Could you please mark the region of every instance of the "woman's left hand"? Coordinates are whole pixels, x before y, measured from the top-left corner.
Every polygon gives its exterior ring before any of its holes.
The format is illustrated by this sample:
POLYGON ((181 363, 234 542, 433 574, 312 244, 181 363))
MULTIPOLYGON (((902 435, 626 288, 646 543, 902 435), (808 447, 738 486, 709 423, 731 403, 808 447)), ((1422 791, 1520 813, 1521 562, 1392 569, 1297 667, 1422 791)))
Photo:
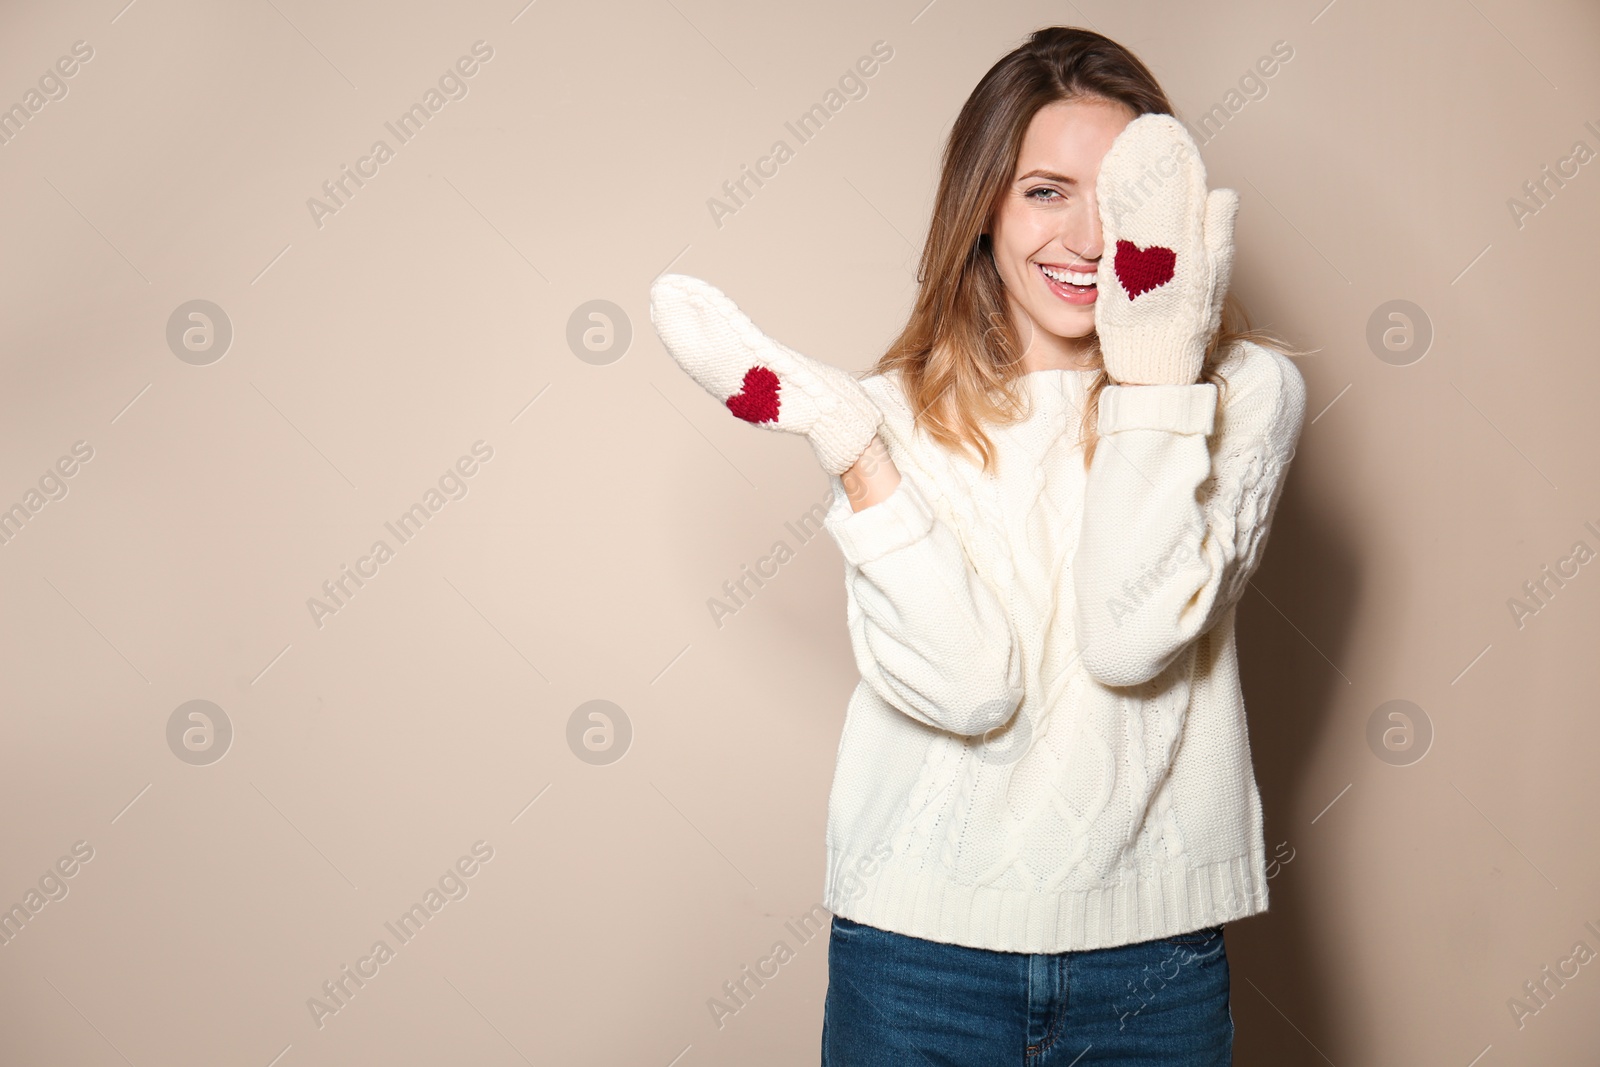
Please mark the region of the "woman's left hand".
POLYGON ((1100 166, 1096 189, 1105 250, 1098 269, 1095 323, 1108 375, 1118 384, 1194 384, 1200 378, 1205 352, 1218 327, 1233 257, 1233 229, 1240 198, 1232 189, 1207 190, 1204 164, 1186 128, 1174 116, 1150 113, 1137 117, 1116 137, 1100 166))

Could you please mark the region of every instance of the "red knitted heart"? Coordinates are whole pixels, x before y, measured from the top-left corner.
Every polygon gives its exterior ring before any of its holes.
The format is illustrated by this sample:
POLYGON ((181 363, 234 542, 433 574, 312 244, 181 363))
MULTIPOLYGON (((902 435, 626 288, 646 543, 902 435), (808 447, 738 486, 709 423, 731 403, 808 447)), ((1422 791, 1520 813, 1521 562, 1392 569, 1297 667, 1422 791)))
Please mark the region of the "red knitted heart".
POLYGON ((744 376, 742 391, 731 396, 725 402, 730 411, 739 418, 752 423, 774 422, 778 419, 780 379, 774 372, 763 366, 750 367, 744 376))
POLYGON ((1118 240, 1114 266, 1118 278, 1131 300, 1172 280, 1174 273, 1176 255, 1172 249, 1153 245, 1142 250, 1128 240, 1118 240))

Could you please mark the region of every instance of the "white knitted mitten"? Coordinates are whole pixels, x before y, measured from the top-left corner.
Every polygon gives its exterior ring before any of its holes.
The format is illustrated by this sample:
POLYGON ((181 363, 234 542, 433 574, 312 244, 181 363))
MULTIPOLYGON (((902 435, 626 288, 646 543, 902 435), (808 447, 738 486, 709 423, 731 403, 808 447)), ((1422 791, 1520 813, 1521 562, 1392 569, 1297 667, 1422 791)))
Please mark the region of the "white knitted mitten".
POLYGON ((826 472, 837 476, 852 466, 870 444, 884 416, 857 380, 845 371, 803 356, 763 334, 724 293, 703 280, 669 273, 658 278, 651 288, 650 318, 671 356, 690 376, 740 418, 764 428, 805 435, 826 472))
POLYGON ((1116 137, 1100 166, 1096 187, 1105 251, 1098 268, 1095 322, 1108 376, 1121 384, 1194 384, 1200 377, 1205 351, 1218 327, 1233 258, 1233 228, 1240 200, 1234 189, 1207 190, 1205 169, 1197 147, 1183 124, 1171 115, 1149 113, 1137 117, 1116 137))

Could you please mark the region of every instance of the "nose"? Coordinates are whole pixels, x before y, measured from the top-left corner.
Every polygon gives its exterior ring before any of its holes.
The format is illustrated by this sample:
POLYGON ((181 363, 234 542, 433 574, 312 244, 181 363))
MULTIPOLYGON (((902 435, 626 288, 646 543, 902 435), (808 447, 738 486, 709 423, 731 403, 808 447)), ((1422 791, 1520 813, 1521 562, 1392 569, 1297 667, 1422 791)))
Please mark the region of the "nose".
POLYGON ((1103 237, 1098 206, 1094 193, 1091 189, 1078 203, 1078 210, 1066 213, 1060 238, 1064 245, 1082 261, 1098 262, 1103 253, 1103 237))

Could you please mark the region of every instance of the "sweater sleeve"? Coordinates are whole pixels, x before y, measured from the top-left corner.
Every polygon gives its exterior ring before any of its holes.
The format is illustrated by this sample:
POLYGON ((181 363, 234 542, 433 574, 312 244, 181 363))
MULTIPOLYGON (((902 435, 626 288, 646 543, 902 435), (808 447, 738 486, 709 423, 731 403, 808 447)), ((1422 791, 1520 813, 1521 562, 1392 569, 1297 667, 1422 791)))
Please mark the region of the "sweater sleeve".
POLYGON ((927 725, 963 735, 978 735, 1007 722, 1023 698, 1020 651, 1006 612, 998 596, 975 571, 954 531, 938 517, 909 475, 902 471, 900 482, 886 499, 854 513, 839 477, 833 477, 834 501, 823 521, 845 558, 848 623, 854 655, 864 681, 886 702, 927 725))
POLYGON ((1074 559, 1075 619, 1085 670, 1104 685, 1133 686, 1154 678, 1241 598, 1248 578, 1255 571, 1303 422, 1305 382, 1290 358, 1254 345, 1236 373, 1228 375, 1219 413, 1217 384, 1106 386, 1101 395, 1097 430, 1102 436, 1088 474, 1079 542, 1074 559))

